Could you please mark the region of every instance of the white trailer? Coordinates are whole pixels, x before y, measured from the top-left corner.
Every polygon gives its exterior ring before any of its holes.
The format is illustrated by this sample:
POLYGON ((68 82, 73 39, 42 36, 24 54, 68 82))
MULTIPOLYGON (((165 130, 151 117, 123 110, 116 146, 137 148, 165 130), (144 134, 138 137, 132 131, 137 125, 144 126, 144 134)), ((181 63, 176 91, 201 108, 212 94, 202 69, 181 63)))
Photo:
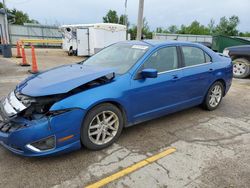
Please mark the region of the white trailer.
POLYGON ((74 55, 81 56, 90 56, 101 50, 101 49, 110 45, 117 42, 124 41, 126 40, 126 26, 118 24, 106 23, 99 23, 95 24, 86 24, 68 25, 64 25, 60 27, 60 29, 63 35, 63 49, 67 51, 68 51, 69 55, 76 54, 74 55))

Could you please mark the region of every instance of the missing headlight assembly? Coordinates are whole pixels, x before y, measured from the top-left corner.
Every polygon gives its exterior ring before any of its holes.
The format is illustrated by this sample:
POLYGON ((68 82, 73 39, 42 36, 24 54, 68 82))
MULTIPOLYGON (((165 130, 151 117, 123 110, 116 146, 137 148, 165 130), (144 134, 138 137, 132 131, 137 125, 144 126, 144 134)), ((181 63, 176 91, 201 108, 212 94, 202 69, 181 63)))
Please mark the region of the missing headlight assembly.
POLYGON ((21 116, 25 118, 30 120, 37 119, 38 119, 45 116, 49 111, 49 110, 54 103, 66 97, 63 95, 55 95, 51 96, 39 97, 34 98, 30 98, 28 102, 27 97, 24 101, 30 105, 24 111, 20 113, 20 117, 21 116))

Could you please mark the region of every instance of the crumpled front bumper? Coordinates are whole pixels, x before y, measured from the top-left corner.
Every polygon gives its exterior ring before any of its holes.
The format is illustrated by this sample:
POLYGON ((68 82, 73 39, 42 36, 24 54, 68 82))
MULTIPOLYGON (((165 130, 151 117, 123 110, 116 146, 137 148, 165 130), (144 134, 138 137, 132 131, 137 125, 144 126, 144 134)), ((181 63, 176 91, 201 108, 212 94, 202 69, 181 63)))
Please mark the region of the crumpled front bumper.
MULTIPOLYGON (((28 120, 24 118, 20 117, 16 117, 4 123, 0 120, 0 144, 11 151, 19 155, 28 156, 44 156, 60 154, 78 149, 81 147, 80 136, 81 125, 85 114, 85 111, 81 109, 72 109, 72 110, 56 116, 50 117, 44 117, 40 119, 34 120, 28 120), (48 137, 53 136, 55 137, 55 148, 50 150, 37 152, 27 147, 27 145, 48 137), (70 136, 70 139, 62 139, 69 136, 70 136)), ((4 114, 0 112, 0 117, 4 114)))

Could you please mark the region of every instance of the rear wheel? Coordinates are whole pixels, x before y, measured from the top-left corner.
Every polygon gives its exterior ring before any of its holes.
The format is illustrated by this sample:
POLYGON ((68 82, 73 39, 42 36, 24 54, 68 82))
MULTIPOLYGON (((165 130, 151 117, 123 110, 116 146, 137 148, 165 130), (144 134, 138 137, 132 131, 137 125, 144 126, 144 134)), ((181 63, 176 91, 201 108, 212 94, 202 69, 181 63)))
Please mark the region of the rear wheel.
POLYGON ((233 64, 233 73, 235 78, 245 78, 249 76, 250 74, 250 62, 247 60, 243 58, 238 58, 240 59, 235 59, 233 62, 234 66, 233 64))
POLYGON ((211 111, 216 109, 219 105, 220 104, 223 97, 224 91, 225 90, 224 85, 220 82, 218 81, 216 82, 210 87, 208 91, 205 99, 203 103, 203 107, 207 110, 209 110, 211 111))
POLYGON ((86 116, 85 120, 82 126, 81 135, 81 140, 83 145, 89 149, 93 150, 97 150, 105 148, 109 146, 115 142, 118 138, 120 135, 123 128, 123 118, 122 114, 119 109, 115 106, 111 104, 107 103, 96 106, 92 109, 86 116))

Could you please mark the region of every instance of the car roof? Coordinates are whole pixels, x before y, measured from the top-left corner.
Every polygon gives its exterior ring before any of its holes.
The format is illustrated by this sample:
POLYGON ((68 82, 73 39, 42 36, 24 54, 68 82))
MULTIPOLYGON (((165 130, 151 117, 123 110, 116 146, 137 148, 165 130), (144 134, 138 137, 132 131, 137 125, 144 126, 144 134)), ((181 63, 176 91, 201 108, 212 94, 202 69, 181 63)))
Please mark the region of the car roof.
POLYGON ((123 42, 126 43, 134 45, 144 45, 151 46, 155 47, 165 45, 169 45, 184 44, 190 44, 194 45, 199 46, 199 44, 190 42, 182 41, 178 41, 172 40, 174 41, 168 40, 165 41, 161 40, 142 40, 140 41, 136 40, 130 40, 132 41, 127 41, 123 42))
POLYGON ((125 41, 120 43, 123 43, 133 45, 142 45, 152 47, 153 49, 167 45, 186 45, 200 48, 210 55, 213 59, 215 61, 219 60, 220 58, 220 56, 210 49, 202 44, 198 43, 191 42, 185 41, 180 41, 172 40, 174 41, 168 40, 142 40, 140 41, 136 40, 132 40, 130 41, 125 41))

